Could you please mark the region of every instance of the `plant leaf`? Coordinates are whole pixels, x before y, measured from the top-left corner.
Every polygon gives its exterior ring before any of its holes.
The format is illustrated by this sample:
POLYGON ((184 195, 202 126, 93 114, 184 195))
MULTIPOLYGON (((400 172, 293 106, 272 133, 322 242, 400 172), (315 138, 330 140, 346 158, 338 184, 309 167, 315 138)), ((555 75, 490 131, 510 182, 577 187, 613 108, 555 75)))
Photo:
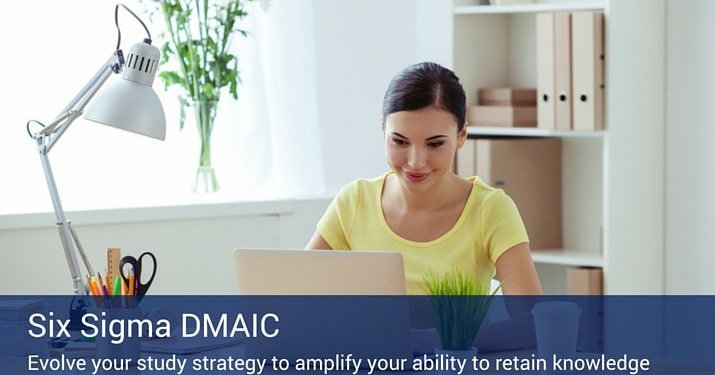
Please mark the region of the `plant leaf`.
POLYGON ((183 97, 179 97, 179 103, 180 111, 179 124, 180 130, 183 130, 185 123, 186 113, 186 109, 189 105, 188 101, 186 101, 183 97))
POLYGON ((443 348, 450 350, 465 350, 470 348, 477 333, 487 313, 493 297, 500 288, 490 293, 490 278, 475 278, 471 273, 463 272, 455 266, 452 271, 442 276, 436 275, 431 269, 424 279, 426 287, 431 297, 431 302, 438 319, 437 326, 443 348))
MULTIPOLYGON (((167 25, 167 31, 163 34, 165 41, 161 47, 162 55, 160 62, 160 77, 166 90, 171 86, 179 86, 182 91, 181 96, 187 99, 198 100, 203 99, 218 100, 221 89, 228 87, 231 95, 236 100, 238 96, 238 87, 241 81, 238 69, 238 55, 229 49, 232 34, 245 37, 250 34, 239 27, 237 21, 246 16, 245 4, 248 0, 208 0, 202 1, 180 0, 162 0, 150 9, 151 16, 158 15, 167 25)), ((182 110, 188 105, 182 102, 182 110)))

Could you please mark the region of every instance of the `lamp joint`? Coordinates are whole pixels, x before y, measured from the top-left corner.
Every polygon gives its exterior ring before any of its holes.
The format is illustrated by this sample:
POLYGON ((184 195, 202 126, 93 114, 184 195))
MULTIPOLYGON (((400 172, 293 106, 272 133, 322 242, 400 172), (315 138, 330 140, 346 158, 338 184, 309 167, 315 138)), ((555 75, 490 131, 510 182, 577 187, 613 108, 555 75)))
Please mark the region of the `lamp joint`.
POLYGON ((118 74, 121 73, 125 62, 125 61, 122 49, 117 49, 115 52, 116 61, 111 65, 111 69, 114 73, 118 74))

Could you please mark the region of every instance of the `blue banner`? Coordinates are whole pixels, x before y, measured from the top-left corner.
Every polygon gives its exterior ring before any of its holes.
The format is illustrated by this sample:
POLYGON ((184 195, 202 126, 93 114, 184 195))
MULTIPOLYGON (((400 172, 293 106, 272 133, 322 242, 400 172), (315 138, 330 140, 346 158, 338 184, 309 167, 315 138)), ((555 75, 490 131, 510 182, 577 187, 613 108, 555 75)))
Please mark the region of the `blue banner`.
POLYGON ((372 374, 396 371, 459 375, 480 373, 597 374, 715 374, 715 296, 594 296, 494 297, 320 296, 147 296, 141 300, 118 298, 104 300, 66 296, 0 296, 0 366, 3 374, 207 374, 236 373, 250 375, 277 374, 372 374))

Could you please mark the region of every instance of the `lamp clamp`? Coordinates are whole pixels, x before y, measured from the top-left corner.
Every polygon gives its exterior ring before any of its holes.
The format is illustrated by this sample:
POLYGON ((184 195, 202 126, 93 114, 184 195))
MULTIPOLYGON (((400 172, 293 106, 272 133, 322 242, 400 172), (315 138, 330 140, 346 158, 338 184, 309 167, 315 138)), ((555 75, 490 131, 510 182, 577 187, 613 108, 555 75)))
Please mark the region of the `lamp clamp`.
POLYGON ((116 74, 118 74, 122 72, 125 61, 124 57, 123 52, 121 49, 117 49, 114 54, 115 60, 111 65, 111 70, 116 74))

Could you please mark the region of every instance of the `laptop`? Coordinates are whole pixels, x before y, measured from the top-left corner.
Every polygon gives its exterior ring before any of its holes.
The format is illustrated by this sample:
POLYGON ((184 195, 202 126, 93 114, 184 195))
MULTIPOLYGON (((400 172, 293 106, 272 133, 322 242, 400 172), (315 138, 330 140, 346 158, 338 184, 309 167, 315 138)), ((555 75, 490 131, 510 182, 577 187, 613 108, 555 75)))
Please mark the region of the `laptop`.
POLYGON ((303 250, 246 249, 236 249, 235 254, 238 295, 406 295, 403 260, 401 254, 390 252, 359 251, 303 250))
POLYGON ((278 311, 280 332, 275 338, 246 338, 245 343, 246 354, 256 358, 285 357, 293 363, 300 358, 328 358, 350 353, 353 358, 363 359, 360 367, 367 366, 366 358, 403 358, 411 360, 409 309, 406 293, 403 261, 400 253, 364 251, 237 249, 235 255, 238 294, 248 296, 246 300, 255 302, 263 309, 270 308, 278 311))

